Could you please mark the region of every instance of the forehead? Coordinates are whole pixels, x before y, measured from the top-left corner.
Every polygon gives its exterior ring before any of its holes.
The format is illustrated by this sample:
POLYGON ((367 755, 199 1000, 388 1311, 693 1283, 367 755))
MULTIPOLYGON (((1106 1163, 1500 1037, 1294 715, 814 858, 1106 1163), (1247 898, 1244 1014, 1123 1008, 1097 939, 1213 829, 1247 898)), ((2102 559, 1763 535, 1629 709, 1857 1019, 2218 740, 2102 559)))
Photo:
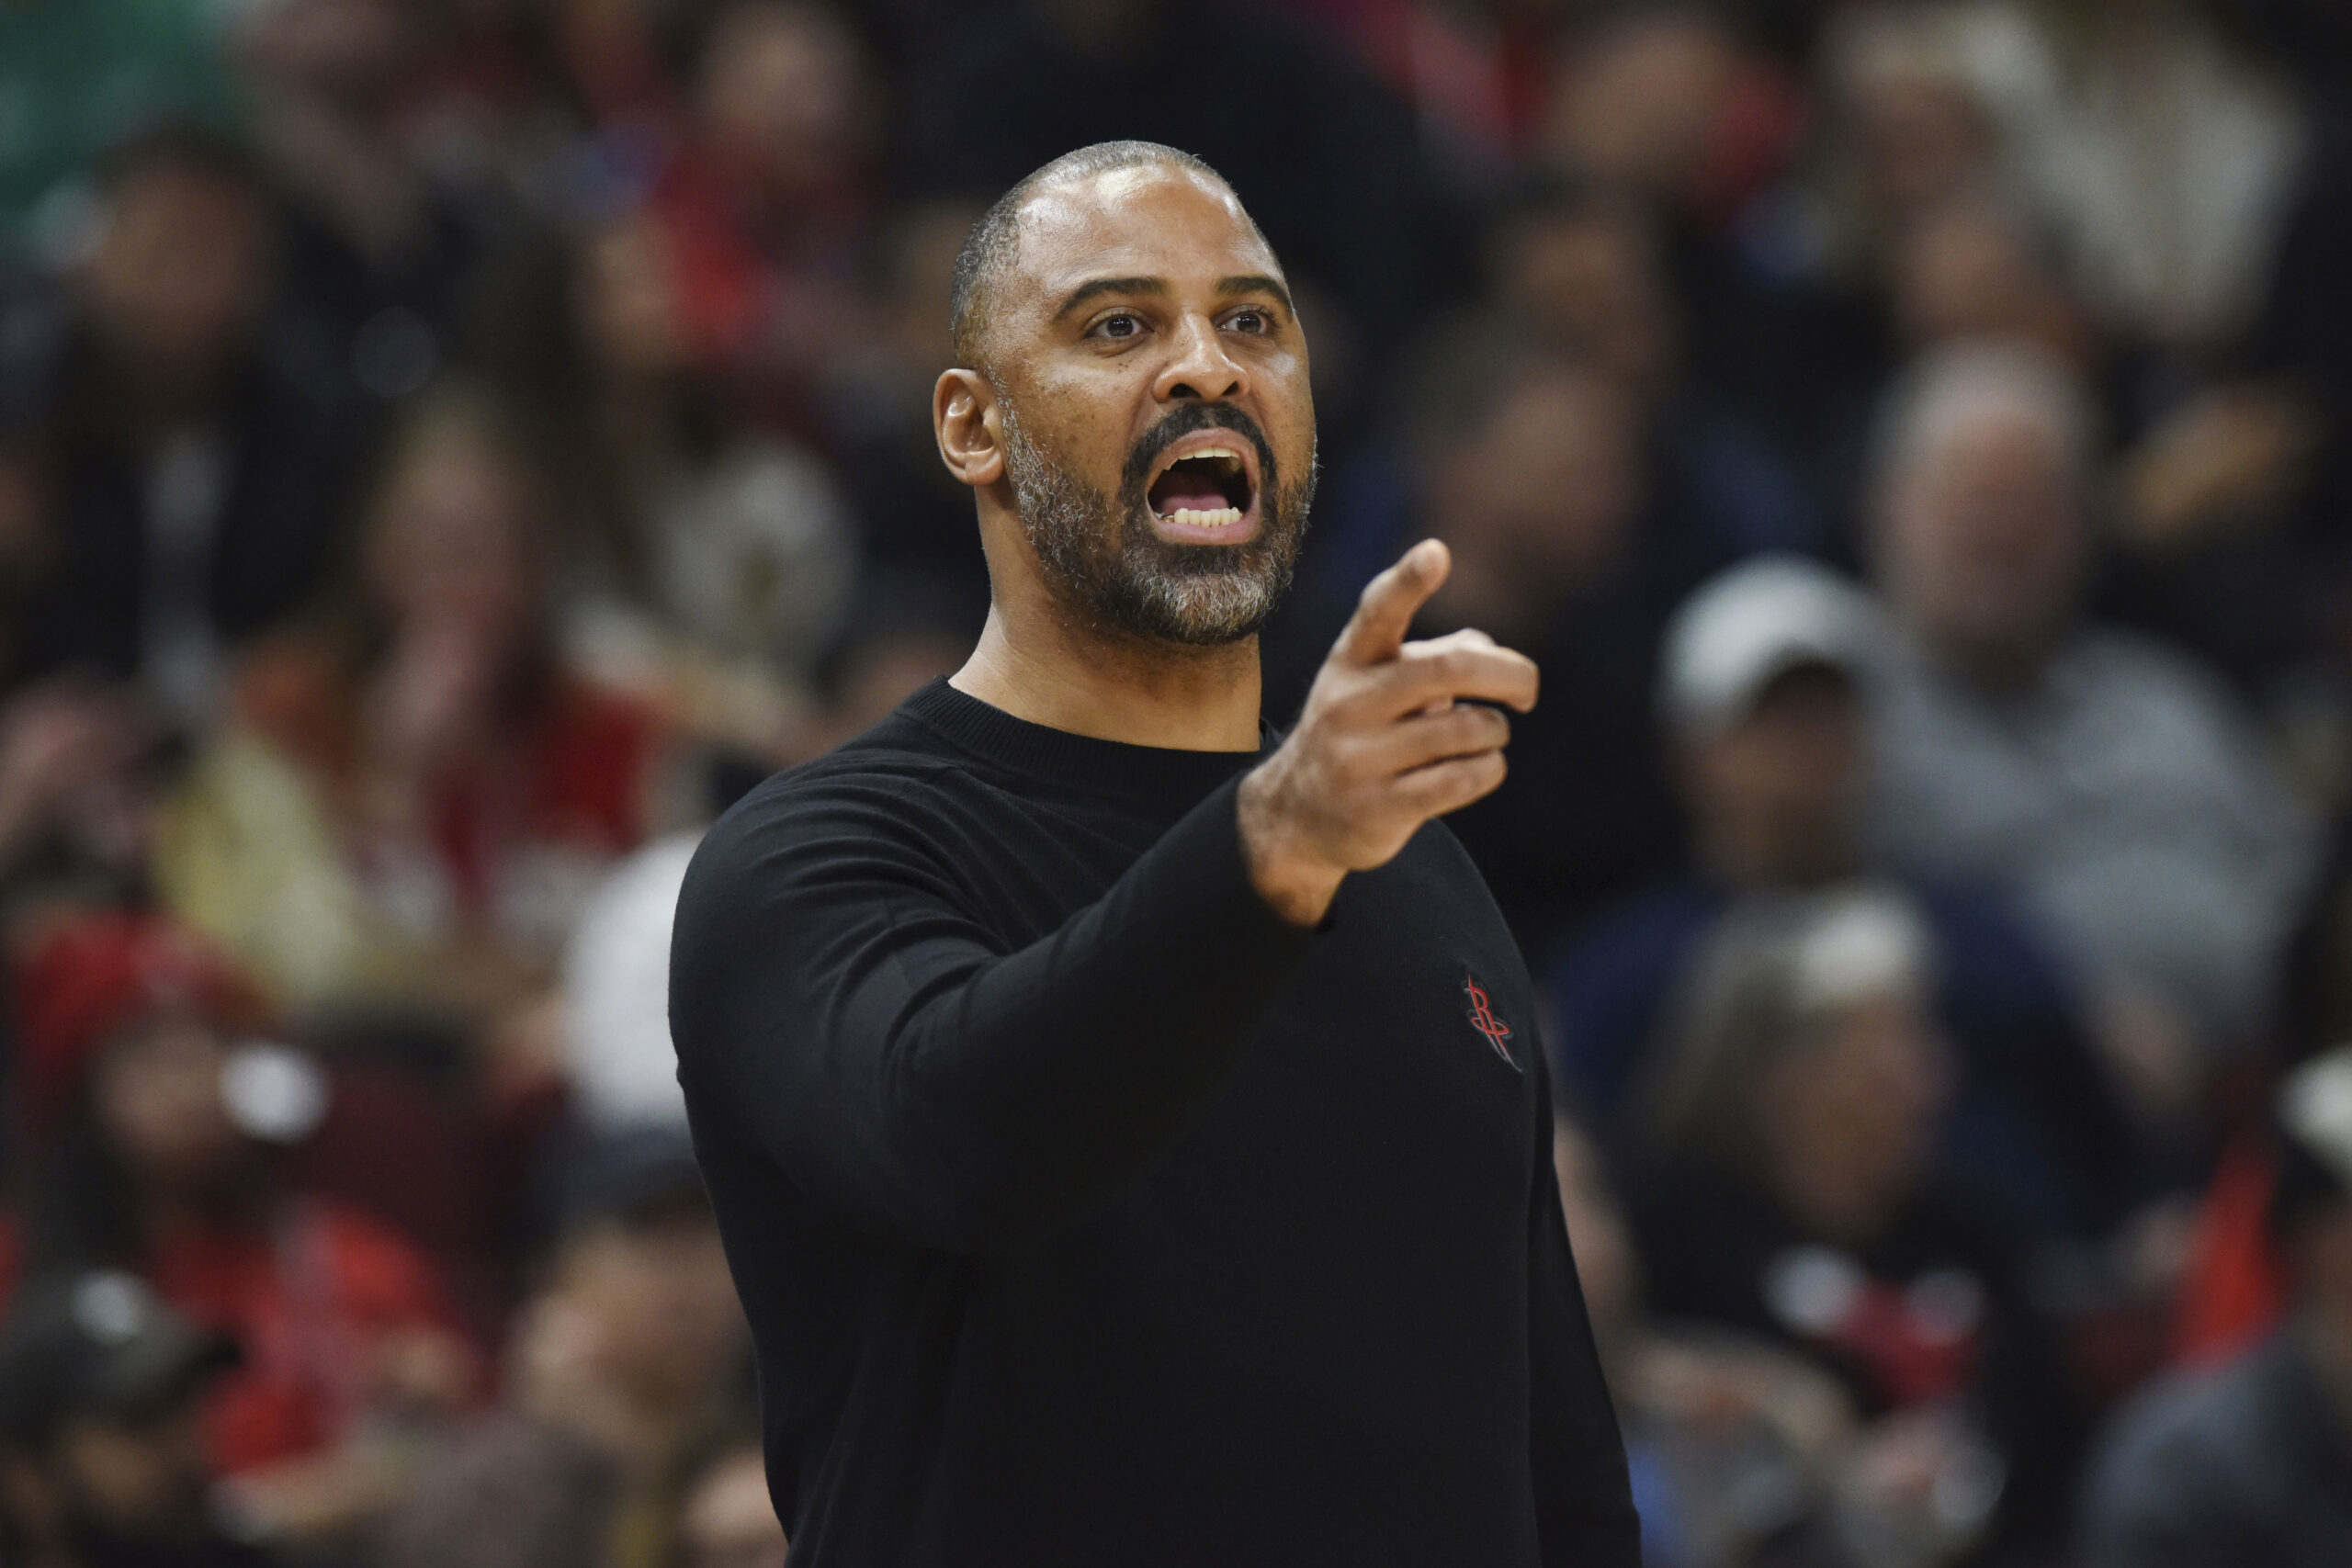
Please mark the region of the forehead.
POLYGON ((1154 163, 1057 183, 1035 194, 1021 209, 1016 253, 1006 279, 1005 304, 1015 311, 1052 307, 1071 290, 1090 280, 1105 276, 1161 278, 1178 289, 1189 283, 1254 274, 1281 276, 1274 257, 1230 190, 1216 178, 1179 165, 1154 163))

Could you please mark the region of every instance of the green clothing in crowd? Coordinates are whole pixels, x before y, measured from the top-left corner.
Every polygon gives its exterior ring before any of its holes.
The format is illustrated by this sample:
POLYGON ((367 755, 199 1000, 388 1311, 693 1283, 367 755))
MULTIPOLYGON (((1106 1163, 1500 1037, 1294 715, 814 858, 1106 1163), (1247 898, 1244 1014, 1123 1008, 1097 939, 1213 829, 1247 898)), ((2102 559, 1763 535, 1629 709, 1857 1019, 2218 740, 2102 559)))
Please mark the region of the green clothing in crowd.
POLYGON ((223 124, 232 116, 232 85, 220 56, 220 39, 230 0, 0 0, 0 257, 40 244, 62 220, 75 181, 113 141, 144 122, 166 114, 183 114, 223 124))

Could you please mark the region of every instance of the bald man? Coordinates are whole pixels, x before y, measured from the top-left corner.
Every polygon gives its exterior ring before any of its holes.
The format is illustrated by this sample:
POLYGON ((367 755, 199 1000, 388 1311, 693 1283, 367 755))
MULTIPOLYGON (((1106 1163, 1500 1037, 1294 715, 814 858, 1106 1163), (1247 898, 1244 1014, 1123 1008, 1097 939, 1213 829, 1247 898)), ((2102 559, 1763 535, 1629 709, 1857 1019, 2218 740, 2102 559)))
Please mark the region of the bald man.
POLYGON ((988 1564, 1080 1568, 1408 1564, 1603 1568, 1639 1561, 1623 1459, 1563 1227, 1532 988, 1491 897, 1438 818, 1500 783, 1508 718, 1536 700, 1534 667, 1475 632, 1413 643, 1407 626, 1448 570, 1443 547, 1425 542, 1370 585, 1287 737, 1262 724, 1256 634, 1290 577, 1317 463, 1306 351, 1279 264, 1228 186, 1201 162, 1163 146, 1116 142, 1068 154, 1018 185, 976 225, 956 267, 956 367, 938 380, 933 410, 942 459, 975 493, 994 604, 972 660, 855 743, 762 785, 712 831, 689 871, 673 941, 672 1021, 697 1146, 758 1348, 770 1486, 798 1565, 988 1564))

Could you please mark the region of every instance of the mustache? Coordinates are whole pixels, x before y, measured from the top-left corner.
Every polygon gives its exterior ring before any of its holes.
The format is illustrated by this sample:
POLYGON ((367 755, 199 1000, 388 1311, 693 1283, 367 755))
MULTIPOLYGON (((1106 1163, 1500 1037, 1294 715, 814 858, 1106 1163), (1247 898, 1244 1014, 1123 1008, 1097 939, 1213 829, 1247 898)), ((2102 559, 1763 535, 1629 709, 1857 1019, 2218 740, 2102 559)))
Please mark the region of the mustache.
POLYGON ((1251 442, 1259 460, 1261 489, 1270 495, 1277 490, 1278 468, 1271 444, 1257 421, 1239 407, 1227 401, 1182 403, 1136 442, 1128 456, 1122 473, 1121 496, 1132 506, 1142 502, 1145 486, 1159 457, 1174 442, 1204 429, 1227 429, 1251 442))

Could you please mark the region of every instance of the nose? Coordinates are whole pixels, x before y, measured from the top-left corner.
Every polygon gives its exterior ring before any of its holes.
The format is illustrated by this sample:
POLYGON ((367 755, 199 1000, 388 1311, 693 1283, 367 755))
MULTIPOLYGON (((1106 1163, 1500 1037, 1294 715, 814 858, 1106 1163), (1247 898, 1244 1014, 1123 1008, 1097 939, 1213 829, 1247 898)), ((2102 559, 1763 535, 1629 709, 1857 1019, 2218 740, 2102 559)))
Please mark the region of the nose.
POLYGON ((1154 380, 1154 398, 1162 402, 1187 400, 1215 401, 1233 399, 1247 389, 1247 374, 1241 364, 1227 353, 1215 321, 1205 316, 1188 314, 1178 331, 1173 352, 1154 380))

